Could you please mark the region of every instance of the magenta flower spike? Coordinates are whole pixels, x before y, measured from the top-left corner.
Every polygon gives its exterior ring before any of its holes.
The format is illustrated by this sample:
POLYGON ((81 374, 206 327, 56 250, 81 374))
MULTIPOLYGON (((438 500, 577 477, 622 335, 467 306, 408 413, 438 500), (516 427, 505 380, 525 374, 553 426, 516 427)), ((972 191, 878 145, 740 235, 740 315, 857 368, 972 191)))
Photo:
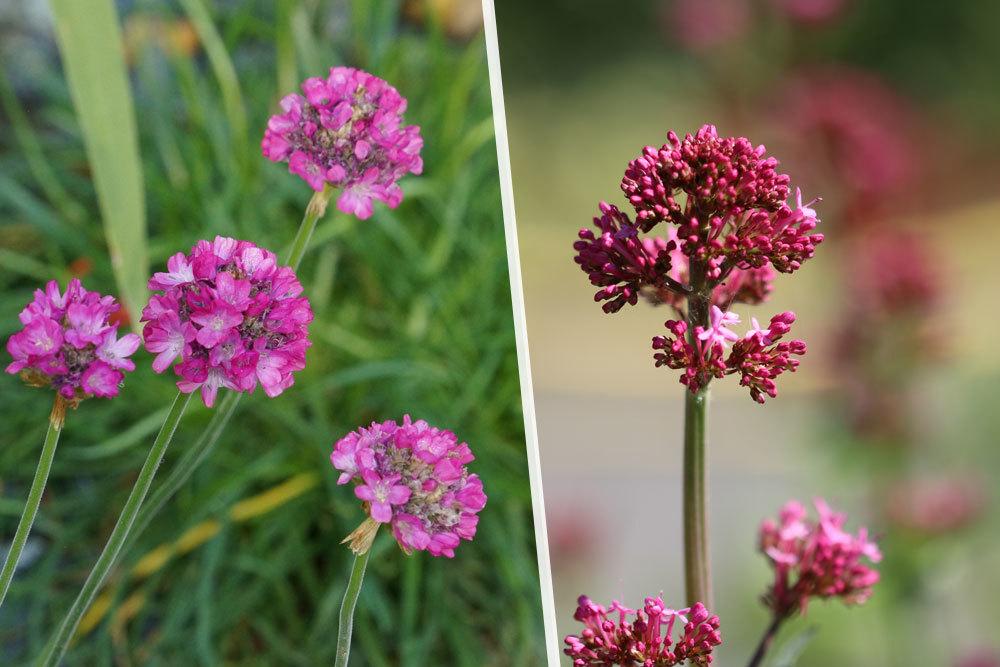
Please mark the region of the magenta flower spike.
POLYGON ((305 367, 305 351, 310 345, 308 330, 313 314, 294 271, 290 267, 278 265, 274 254, 251 243, 221 236, 212 241, 198 241, 189 254, 177 253, 168 260, 167 271, 154 274, 148 287, 155 292, 142 313, 146 349, 156 355, 152 369, 161 374, 179 358, 181 362, 174 366, 180 391, 190 393, 200 389, 205 406, 213 406, 219 387, 239 392, 253 392, 259 384, 268 396, 275 397, 294 383, 293 373, 305 367))
POLYGON ((421 173, 423 165, 420 153, 423 143, 418 126, 403 124, 402 117, 408 103, 393 86, 372 74, 348 67, 334 67, 327 78, 308 78, 301 84, 303 95, 289 94, 280 101, 282 113, 270 117, 261 145, 264 156, 275 162, 287 162, 290 172, 301 177, 318 193, 328 185, 340 189, 338 209, 366 220, 373 214, 373 200, 378 200, 395 209, 404 195, 397 182, 403 175, 421 173))
POLYGON ((793 312, 775 314, 765 328, 753 317, 747 332, 739 333, 740 317, 730 310, 736 303, 759 304, 770 295, 776 273, 793 273, 813 256, 824 235, 815 232, 819 222, 814 199, 806 201, 800 189, 790 190, 790 177, 778 171, 778 161, 743 137, 721 137, 714 126, 707 124, 682 139, 672 131, 659 149, 649 145, 627 166, 620 186, 635 216, 601 201, 594 229, 581 229, 574 244, 575 260, 597 289, 594 298, 608 314, 643 300, 669 306, 678 317, 665 322, 669 335, 653 337, 654 365, 680 371, 679 380, 686 388, 684 433, 683 492, 685 584, 687 603, 712 603, 710 552, 708 548, 706 455, 708 391, 711 380, 736 374, 758 404, 777 395, 776 377, 796 370, 807 348, 801 340, 783 341, 796 317, 793 312))
POLYGON ((7 349, 13 360, 6 368, 6 372, 19 375, 29 386, 52 387, 70 406, 75 407, 81 400, 91 397, 111 398, 118 395, 125 373, 134 370, 135 364, 129 359, 141 342, 139 336, 131 333, 118 338, 118 324, 111 320, 120 307, 114 298, 86 290, 77 279, 72 279, 63 293, 56 281, 50 281, 44 290, 36 290, 34 298, 18 316, 24 328, 11 336, 7 343, 7 349))
POLYGON ((674 665, 708 665, 713 661, 712 650, 722 643, 719 618, 710 614, 702 603, 697 603, 686 609, 676 610, 668 608, 661 597, 647 597, 641 610, 628 609, 615 600, 609 609, 597 604, 585 596, 580 596, 574 618, 585 626, 579 634, 566 636, 564 653, 572 658, 574 667, 623 665, 627 666, 670 667, 674 665))
POLYGON ((790 312, 772 318, 771 337, 755 326, 750 337, 742 339, 728 327, 739 319, 727 310, 735 303, 759 304, 769 297, 776 272, 792 273, 811 257, 824 237, 814 231, 819 221, 812 201, 806 202, 798 189, 790 201, 789 177, 777 171, 777 161, 745 138, 720 138, 714 126, 707 125, 683 139, 671 132, 662 148, 646 147, 628 166, 620 186, 635 211, 635 221, 612 204, 600 203, 601 216, 593 219, 599 233, 583 228, 575 245, 576 261, 598 289, 594 297, 608 314, 638 303, 640 295, 650 302, 668 304, 681 319, 666 322, 673 336, 653 338, 655 365, 684 371, 679 381, 695 394, 713 379, 737 372, 757 403, 776 395, 775 376, 795 369, 806 348, 800 340, 773 346, 795 318, 790 312), (668 225, 663 236, 643 236, 662 223, 668 225), (735 350, 728 358, 722 353, 731 343, 735 350))
POLYGON ((390 420, 348 433, 336 443, 330 458, 333 466, 342 472, 337 484, 357 483, 354 489, 356 497, 363 501, 370 518, 348 538, 355 553, 368 548, 379 525, 388 524, 399 546, 407 553, 424 549, 434 556, 454 557, 454 551, 462 539, 472 540, 476 532, 479 512, 484 508, 487 499, 480 478, 465 467, 474 459, 468 444, 459 442, 454 433, 433 427, 423 420, 413 421, 407 414, 400 425, 390 420))

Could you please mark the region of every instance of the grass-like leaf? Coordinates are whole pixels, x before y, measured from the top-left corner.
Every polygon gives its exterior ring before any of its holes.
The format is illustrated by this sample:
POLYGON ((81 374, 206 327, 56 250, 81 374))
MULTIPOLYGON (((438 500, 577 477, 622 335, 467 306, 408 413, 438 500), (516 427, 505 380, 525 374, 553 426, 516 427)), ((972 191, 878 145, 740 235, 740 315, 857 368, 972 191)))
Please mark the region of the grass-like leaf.
POLYGON ((58 41, 68 84, 76 111, 97 195, 113 270, 121 296, 133 323, 137 323, 140 310, 146 299, 146 284, 148 263, 144 187, 132 98, 127 79, 120 29, 112 0, 77 1, 73 0, 53 0, 50 4, 54 17, 58 41))

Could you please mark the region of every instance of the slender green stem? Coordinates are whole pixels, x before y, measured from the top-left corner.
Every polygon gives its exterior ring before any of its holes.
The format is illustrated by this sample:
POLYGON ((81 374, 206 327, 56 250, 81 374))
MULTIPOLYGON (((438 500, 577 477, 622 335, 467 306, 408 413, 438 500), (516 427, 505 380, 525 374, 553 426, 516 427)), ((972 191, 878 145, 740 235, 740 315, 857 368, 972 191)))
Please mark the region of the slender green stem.
POLYGON ((346 667, 348 663, 353 627, 355 607, 360 593, 368 560, 371 553, 370 548, 361 554, 356 555, 351 574, 340 611, 338 636, 335 661, 335 667, 346 667))
POLYGON ((168 475, 157 485, 149 499, 144 505, 130 532, 129 545, 146 529, 159 512, 201 464, 212 452, 228 422, 244 394, 227 390, 216 408, 212 418, 200 437, 173 466, 168 475))
POLYGON ((152 483, 157 469, 171 441, 183 414, 190 401, 191 394, 178 393, 137 477, 136 481, 114 528, 100 556, 68 613, 37 663, 46 667, 55 667, 63 657, 82 617, 90 605, 114 564, 127 538, 152 483))
POLYGON ((57 394, 49 421, 48 427, 39 461, 22 515, 16 530, 12 543, 0 572, 0 605, 2 605, 14 575, 18 563, 38 510, 52 464, 62 428, 66 405, 64 399, 57 394))
POLYGON ((686 392, 684 453, 683 462, 683 494, 685 577, 687 604, 692 605, 699 601, 711 608, 710 564, 708 551, 705 448, 706 437, 706 421, 709 393, 707 387, 696 393, 686 392))
POLYGON ((787 616, 780 614, 775 614, 771 622, 765 631, 755 651, 748 664, 748 667, 759 667, 762 663, 763 659, 770 647, 780 627, 787 616))
POLYGON ((307 206, 305 214, 293 243, 286 262, 292 269, 296 269, 302 260, 318 221, 325 213, 330 198, 335 190, 328 184, 321 191, 314 193, 307 206))
MULTIPOLYGON (((706 466, 707 414, 709 395, 708 386, 703 386, 697 393, 686 391, 683 464, 683 513, 685 580, 687 605, 700 602, 712 609, 711 573, 708 532, 706 466)), ((711 298, 711 289, 705 277, 705 266, 700 262, 691 261, 691 283, 692 291, 688 299, 688 326, 692 344, 695 344, 695 327, 708 327, 711 298)))

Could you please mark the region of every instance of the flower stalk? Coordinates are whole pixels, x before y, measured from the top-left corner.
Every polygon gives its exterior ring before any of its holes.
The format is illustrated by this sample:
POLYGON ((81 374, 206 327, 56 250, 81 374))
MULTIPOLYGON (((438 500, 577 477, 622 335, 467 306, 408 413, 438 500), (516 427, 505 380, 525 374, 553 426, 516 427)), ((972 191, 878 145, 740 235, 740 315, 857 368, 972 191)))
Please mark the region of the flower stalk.
POLYGON ((787 616, 783 614, 775 614, 769 626, 767 627, 750 660, 747 667, 760 667, 761 664, 780 628, 787 616))
MULTIPOLYGON (((683 461, 683 505, 684 561, 686 600, 689 606, 699 602, 713 607, 711 580, 708 528, 706 455, 709 390, 707 383, 695 392, 685 391, 685 415, 683 461)), ((687 319, 691 345, 697 345, 696 331, 709 327, 709 308, 711 304, 711 289, 707 285, 704 263, 696 261, 691 261, 691 292, 687 300, 687 319)))
POLYGON ((151 485, 157 469, 190 401, 191 394, 178 393, 145 461, 117 522, 101 554, 69 611, 36 664, 46 667, 54 667, 59 664, 73 637, 83 615, 89 607, 115 562, 127 538, 151 485))
POLYGON ((362 585, 367 565, 371 552, 371 546, 379 526, 379 523, 371 522, 375 526, 370 532, 370 537, 366 539, 368 548, 356 554, 349 581, 345 593, 340 612, 336 653, 335 660, 335 667, 347 667, 349 659, 355 609, 362 585))
POLYGON ((6 556, 0 576, 0 605, 2 605, 14 575, 21 555, 39 508, 64 422, 67 402, 60 394, 56 394, 42 450, 26 503, 9 550, 6 556))

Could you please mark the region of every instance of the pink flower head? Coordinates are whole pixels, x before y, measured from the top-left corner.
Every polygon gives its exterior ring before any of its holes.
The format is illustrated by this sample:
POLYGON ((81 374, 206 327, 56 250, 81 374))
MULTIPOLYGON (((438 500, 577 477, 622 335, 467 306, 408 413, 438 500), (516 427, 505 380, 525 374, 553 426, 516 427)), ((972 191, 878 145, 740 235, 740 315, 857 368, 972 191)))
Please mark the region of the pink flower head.
POLYGON ((653 337, 653 345, 655 365, 683 371, 680 380, 694 394, 712 379, 734 374, 740 374, 740 384, 749 388, 751 396, 757 403, 764 403, 767 397, 776 397, 777 393, 774 379, 786 371, 794 372, 800 362, 793 357, 805 355, 806 345, 800 339, 782 343, 781 338, 788 333, 795 318, 794 313, 786 312, 773 316, 768 327, 763 330, 755 319, 751 330, 741 338, 726 327, 740 319, 713 306, 711 327, 707 329, 697 327, 692 341, 687 338, 688 326, 684 321, 668 320, 665 325, 671 335, 653 337), (733 348, 726 354, 725 346, 731 340, 733 348))
POLYGON ((452 557, 461 539, 470 540, 475 536, 479 513, 487 501, 480 478, 465 468, 474 458, 467 444, 459 443, 454 433, 433 427, 423 420, 413 422, 407 414, 400 425, 391 420, 349 433, 337 442, 331 455, 331 464, 342 472, 337 483, 355 482, 355 496, 364 501, 372 521, 390 525, 395 538, 404 551, 425 550, 436 556, 452 557))
POLYGON ((63 294, 56 281, 49 281, 44 292, 37 289, 33 299, 18 316, 24 327, 8 339, 7 350, 14 359, 5 370, 13 374, 18 373, 30 385, 51 387, 73 405, 85 398, 95 396, 109 398, 116 396, 124 379, 124 371, 134 370, 134 364, 129 358, 141 343, 138 335, 130 334, 117 338, 118 323, 112 323, 112 317, 120 308, 114 298, 85 290, 78 279, 72 279, 63 294))
POLYGON ((661 597, 647 597, 641 610, 631 610, 614 600, 609 610, 584 596, 580 596, 574 618, 585 626, 579 634, 566 636, 564 653, 572 658, 574 667, 597 665, 647 665, 653 667, 670 667, 674 665, 708 665, 713 661, 712 650, 722 643, 718 616, 711 616, 702 603, 697 603, 689 609, 675 610, 666 607, 661 597))
POLYGON ((220 388, 252 393, 259 383, 268 396, 275 397, 294 383, 293 373, 304 368, 312 311, 293 270, 278 265, 274 254, 247 241, 217 236, 213 242, 199 241, 186 256, 179 252, 168 261, 168 273, 157 273, 149 282, 149 289, 162 291, 152 296, 142 314, 146 349, 157 356, 152 365, 157 373, 163 372, 180 357, 181 362, 174 367, 180 390, 187 393, 200 389, 203 401, 211 408, 220 388))
POLYGON ((301 86, 304 95, 290 94, 281 101, 282 113, 270 117, 262 142, 263 155, 274 162, 287 162, 291 173, 299 175, 317 192, 329 184, 342 190, 337 205, 341 211, 366 219, 373 214, 373 200, 379 200, 394 209, 404 196, 396 181, 408 173, 419 174, 422 170, 421 150, 423 143, 418 126, 401 124, 407 101, 387 82, 364 71, 346 67, 333 67, 328 78, 308 78, 301 86))
POLYGON ((815 499, 814 504, 819 516, 817 521, 808 520, 804 506, 793 500, 782 509, 778 522, 765 519, 760 528, 759 548, 767 557, 775 573, 774 581, 763 599, 776 615, 785 616, 798 611, 804 613, 810 599, 838 597, 848 605, 864 603, 871 595, 873 586, 879 581, 879 573, 863 562, 877 563, 883 558, 876 544, 869 540, 867 530, 862 527, 855 536, 845 531, 846 515, 834 511, 821 499, 815 499))

